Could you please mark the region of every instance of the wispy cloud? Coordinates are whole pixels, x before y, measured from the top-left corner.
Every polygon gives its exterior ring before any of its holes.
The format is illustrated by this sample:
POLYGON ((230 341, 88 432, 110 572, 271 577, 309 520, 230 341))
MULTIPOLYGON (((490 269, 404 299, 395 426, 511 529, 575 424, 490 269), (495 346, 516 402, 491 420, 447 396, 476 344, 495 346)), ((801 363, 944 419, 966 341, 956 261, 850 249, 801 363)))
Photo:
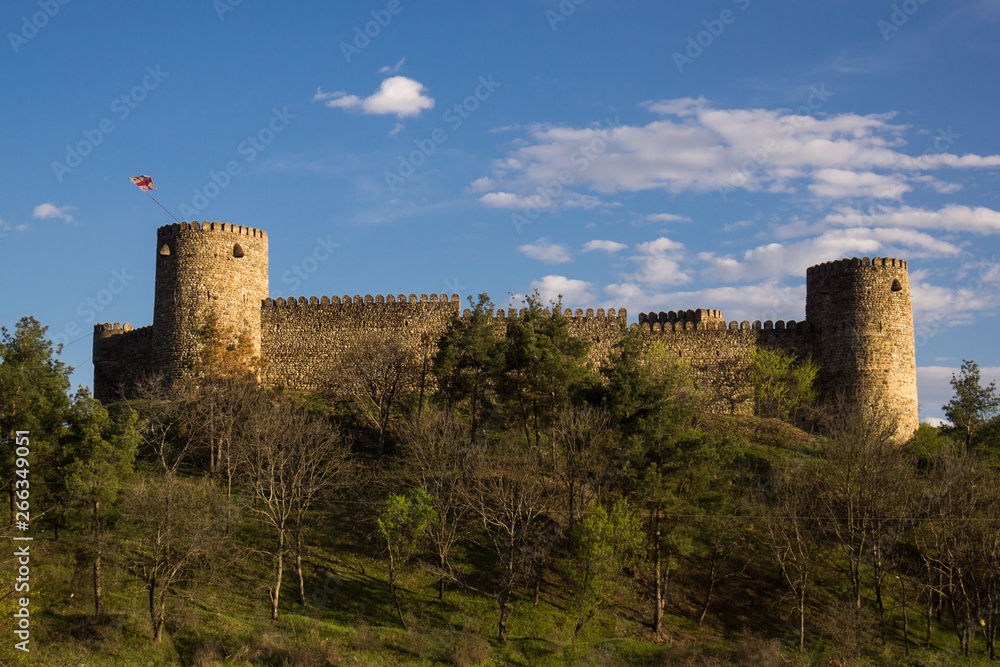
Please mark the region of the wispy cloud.
POLYGON ((568 249, 563 245, 552 243, 546 238, 541 238, 533 243, 521 245, 516 249, 520 252, 533 259, 553 264, 570 262, 571 258, 568 249))
POLYGON ((401 69, 406 59, 404 55, 394 66, 384 66, 379 69, 377 73, 384 74, 394 74, 398 73, 401 69))
POLYGON ((71 223, 75 222, 73 216, 69 213, 77 208, 69 205, 59 207, 52 203, 43 203, 34 208, 33 217, 40 219, 61 219, 67 223, 71 223))
POLYGON ((608 240, 591 240, 584 244, 583 248, 583 252, 598 251, 602 251, 611 254, 616 253, 627 248, 626 244, 608 240))

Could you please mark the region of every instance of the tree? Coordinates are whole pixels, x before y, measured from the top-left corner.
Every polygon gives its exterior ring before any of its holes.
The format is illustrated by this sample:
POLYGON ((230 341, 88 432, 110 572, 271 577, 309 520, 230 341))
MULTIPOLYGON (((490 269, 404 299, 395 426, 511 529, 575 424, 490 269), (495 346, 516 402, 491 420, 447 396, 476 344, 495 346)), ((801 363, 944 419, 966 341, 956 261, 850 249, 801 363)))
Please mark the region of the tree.
POLYGON ((729 456, 713 437, 695 428, 697 395, 691 375, 661 346, 645 347, 639 335, 629 334, 602 371, 608 381, 608 392, 605 399, 617 421, 625 446, 627 459, 625 487, 633 504, 649 513, 647 528, 651 550, 650 561, 653 571, 653 630, 660 633, 672 574, 682 556, 690 555, 695 549, 696 525, 683 519, 687 515, 701 513, 703 506, 717 502, 720 494, 714 478, 729 456))
POLYGON ((803 651, 805 644, 807 597, 811 577, 815 570, 820 544, 816 515, 818 479, 814 472, 803 462, 776 468, 773 472, 771 482, 774 497, 770 506, 764 510, 761 523, 763 540, 793 595, 799 619, 799 652, 803 651))
POLYGON ((950 383, 955 393, 954 397, 942 408, 948 421, 953 425, 944 431, 958 435, 964 442, 966 449, 972 450, 984 428, 1000 411, 1000 397, 996 392, 996 384, 992 381, 986 386, 982 386, 980 370, 976 362, 964 359, 960 371, 957 375, 953 374, 950 383))
POLYGON ((537 452, 542 452, 542 433, 548 433, 551 446, 552 465, 555 466, 555 445, 550 430, 558 410, 567 406, 572 391, 587 374, 586 366, 589 344, 585 338, 570 336, 569 320, 562 312, 561 300, 550 304, 552 310, 545 309, 537 292, 525 298, 521 317, 507 319, 505 336, 502 342, 504 366, 497 376, 497 390, 509 413, 537 452))
POLYGON ((751 362, 750 374, 753 390, 755 414, 761 417, 773 417, 795 424, 801 411, 814 403, 818 397, 815 381, 819 370, 819 366, 808 357, 801 359, 792 354, 778 350, 763 348, 754 351, 751 362))
POLYGON ((357 344, 344 354, 339 364, 336 378, 331 385, 346 395, 359 412, 363 420, 376 429, 376 473, 381 473, 385 451, 385 442, 393 417, 405 392, 413 390, 420 377, 420 367, 411 350, 398 338, 366 340, 357 344))
POLYGON ((69 497, 86 503, 92 511, 93 579, 95 615, 104 616, 102 577, 103 532, 101 506, 114 502, 125 487, 132 472, 137 446, 140 439, 138 415, 126 406, 121 406, 114 417, 83 388, 76 395, 67 419, 68 428, 63 443, 65 466, 65 484, 69 497))
POLYGON ((451 410, 464 400, 469 402, 471 440, 475 441, 480 430, 485 407, 490 405, 495 388, 495 378, 503 364, 503 351, 497 339, 492 313, 495 306, 485 292, 479 295, 478 301, 473 302, 470 295, 471 314, 467 317, 454 316, 438 344, 438 350, 432 362, 439 392, 451 410))
POLYGON ((455 417, 454 413, 430 408, 421 418, 413 418, 404 423, 400 433, 407 479, 413 487, 425 489, 428 494, 428 501, 435 511, 433 519, 427 523, 426 534, 436 553, 439 573, 439 599, 444 600, 446 579, 455 579, 449 556, 464 532, 469 509, 466 501, 472 472, 470 462, 472 458, 467 426, 455 417))
POLYGON ((273 532, 273 548, 267 552, 273 560, 273 582, 269 589, 272 620, 277 620, 289 530, 294 528, 296 539, 296 566, 299 577, 300 602, 304 599, 304 586, 301 567, 302 522, 307 511, 321 492, 343 478, 347 461, 346 445, 339 433, 323 420, 308 415, 290 399, 262 393, 243 434, 239 452, 239 471, 251 501, 247 511, 273 532))
POLYGON ((565 495, 568 521, 568 532, 572 532, 576 522, 602 493, 607 491, 614 481, 614 459, 615 437, 606 412, 598 408, 571 405, 559 411, 553 420, 553 436, 557 453, 554 473, 565 495))
POLYGON ((183 581, 197 572, 215 556, 221 545, 225 500, 210 481, 179 478, 174 476, 162 477, 149 476, 128 487, 124 506, 131 525, 124 548, 129 571, 143 582, 147 592, 148 608, 154 643, 160 643, 168 612, 167 600, 178 595, 183 581))
POLYGON ((488 573, 488 595, 496 601, 499 610, 498 629, 498 641, 505 645, 516 589, 534 570, 534 564, 550 550, 560 536, 557 532, 545 531, 547 513, 550 507, 550 494, 539 474, 533 458, 515 449, 514 444, 510 439, 498 443, 496 451, 480 452, 473 467, 477 474, 469 490, 469 503, 481 533, 482 543, 493 559, 493 568, 488 573))
MULTIPOLYGON (((46 466, 44 458, 54 458, 58 436, 62 433, 64 419, 69 406, 69 375, 73 369, 57 359, 62 346, 55 346, 44 336, 48 328, 41 326, 33 317, 24 317, 16 323, 14 334, 0 326, 0 439, 2 443, 0 459, 0 475, 8 488, 11 526, 15 519, 14 458, 16 431, 29 431, 35 460, 33 465, 48 474, 55 471, 56 462, 46 466)), ((62 498, 45 498, 43 485, 35 487, 32 494, 34 507, 47 503, 61 505, 62 498)), ((57 540, 60 532, 59 518, 61 511, 52 513, 57 540)))
POLYGON ((823 451, 823 486, 821 496, 825 514, 831 518, 828 524, 836 550, 842 555, 855 609, 862 610, 862 587, 868 580, 875 598, 882 637, 886 637, 884 583, 899 530, 909 514, 908 498, 914 485, 913 473, 914 463, 897 437, 898 421, 886 405, 871 403, 839 412, 830 425, 829 440, 823 451))
POLYGON ((623 571, 638 564, 643 545, 643 531, 641 519, 633 512, 626 499, 618 498, 608 508, 597 502, 592 511, 575 526, 570 535, 570 558, 565 561, 565 568, 570 571, 572 580, 570 590, 577 619, 575 635, 603 608, 619 600, 627 594, 623 579, 623 571))
POLYGON ((378 535, 386 545, 385 551, 389 561, 388 588, 396 609, 399 620, 404 630, 408 629, 402 613, 398 593, 398 578, 400 571, 412 555, 427 531, 428 526, 436 520, 436 512, 432 505, 432 499, 426 491, 418 488, 408 496, 392 494, 387 500, 385 507, 380 513, 377 522, 378 535))

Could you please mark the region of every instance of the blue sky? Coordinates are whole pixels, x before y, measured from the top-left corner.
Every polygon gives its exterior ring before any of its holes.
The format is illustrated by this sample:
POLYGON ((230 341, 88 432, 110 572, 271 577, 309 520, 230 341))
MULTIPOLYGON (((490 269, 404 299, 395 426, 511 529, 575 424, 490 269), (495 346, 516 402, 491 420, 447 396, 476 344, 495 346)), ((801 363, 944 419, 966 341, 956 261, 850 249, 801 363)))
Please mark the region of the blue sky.
POLYGON ((129 175, 152 175, 157 199, 180 219, 216 220, 263 228, 270 234, 271 296, 488 291, 498 304, 535 288, 574 307, 627 307, 633 320, 640 311, 722 308, 727 319, 803 319, 805 267, 842 256, 894 256, 909 259, 917 330, 917 359, 922 418, 940 417, 952 370, 971 357, 993 378, 1000 368, 996 339, 1000 278, 1000 135, 997 131, 1000 7, 994 1, 944 1, 800 3, 729 0, 683 3, 521 0, 499 3, 393 0, 275 4, 252 0, 183 0, 172 3, 85 3, 78 0, 11 0, 0 11, 3 90, 0 130, 0 325, 33 314, 61 341, 78 385, 92 382, 91 333, 94 322, 119 321, 142 327, 152 321, 155 228, 172 219, 128 180, 129 175), (301 268, 319 246, 337 249, 310 273, 301 268))

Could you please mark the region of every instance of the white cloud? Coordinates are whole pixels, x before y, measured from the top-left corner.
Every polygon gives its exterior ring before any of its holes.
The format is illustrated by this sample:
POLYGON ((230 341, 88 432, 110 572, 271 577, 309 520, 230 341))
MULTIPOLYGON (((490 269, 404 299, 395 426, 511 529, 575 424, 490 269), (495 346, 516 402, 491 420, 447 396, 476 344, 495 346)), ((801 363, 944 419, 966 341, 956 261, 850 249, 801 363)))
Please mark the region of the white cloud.
POLYGON ((663 117, 641 126, 621 126, 609 131, 598 127, 532 126, 529 130, 529 144, 515 148, 495 164, 496 171, 508 174, 523 192, 557 181, 561 171, 569 170, 578 185, 606 194, 646 190, 709 192, 728 187, 753 191, 792 192, 803 185, 823 200, 845 192, 853 196, 880 196, 887 190, 894 199, 919 184, 939 191, 952 185, 913 178, 931 170, 1000 167, 1000 155, 957 155, 946 153, 912 156, 902 151, 909 126, 891 123, 894 113, 861 115, 849 113, 804 117, 788 111, 760 109, 717 109, 702 98, 648 102, 647 108, 663 117))
MULTIPOLYGON (((478 199, 483 203, 496 208, 519 209, 537 208, 543 210, 554 207, 557 202, 567 208, 577 208, 588 210, 600 207, 614 207, 620 205, 616 203, 604 203, 598 197, 565 191, 559 198, 555 199, 538 194, 530 195, 524 195, 511 192, 498 191, 484 194, 478 199)), ((474 181, 473 185, 480 183, 493 183, 487 176, 474 181)))
POLYGON ((491 192, 481 196, 480 201, 485 204, 498 208, 517 209, 526 208, 530 206, 535 206, 543 209, 546 205, 551 205, 551 201, 547 204, 545 199, 537 195, 530 196, 526 196, 508 192, 491 192))
POLYGON ((661 237, 652 241, 641 243, 636 246, 637 255, 629 258, 636 263, 636 272, 623 274, 627 280, 647 285, 670 285, 683 284, 691 281, 691 275, 681 266, 685 263, 684 252, 684 245, 665 237, 661 237))
POLYGON ((72 216, 69 212, 77 208, 69 205, 58 207, 52 203, 44 203, 35 207, 33 214, 34 218, 45 219, 49 219, 56 218, 61 219, 68 223, 75 222, 72 216))
POLYGON ((469 190, 473 192, 484 192, 492 189, 497 186, 494 181, 488 177, 480 177, 472 182, 468 187, 469 190))
POLYGON ((627 248, 626 244, 608 240, 592 240, 584 244, 583 248, 583 252, 588 252, 597 250, 612 254, 616 253, 627 248))
POLYGON ((542 238, 531 244, 520 245, 517 250, 522 253, 531 258, 548 263, 563 263, 570 262, 571 258, 568 250, 565 246, 552 243, 546 238, 542 238))
POLYGON ((404 55, 394 66, 384 66, 378 70, 378 73, 383 74, 395 74, 399 72, 406 59, 404 55))
POLYGON ((868 171, 858 172, 842 169, 827 168, 816 171, 813 176, 814 182, 809 185, 809 191, 818 196, 833 199, 840 199, 852 197, 875 198, 886 200, 900 200, 903 194, 912 190, 901 175, 883 175, 868 171))
POLYGON ((691 222, 691 217, 665 213, 660 214, 651 214, 646 216, 647 220, 654 222, 691 222))
POLYGON ((544 302, 557 301, 561 294, 564 306, 577 305, 582 306, 593 303, 596 299, 595 295, 591 292, 592 284, 586 281, 570 279, 563 276, 549 275, 534 281, 529 285, 533 290, 537 290, 544 302))
POLYGON ((882 206, 875 206, 866 211, 851 207, 841 207, 824 217, 818 226, 823 227, 834 225, 847 227, 872 226, 928 229, 952 232, 971 232, 983 235, 1000 233, 1000 212, 981 206, 975 207, 953 204, 949 204, 937 211, 907 206, 894 207, 882 206))
POLYGON ((702 273, 706 279, 725 282, 804 275, 808 267, 818 263, 844 257, 863 256, 939 257, 957 256, 961 248, 919 231, 893 228, 850 228, 826 231, 818 236, 787 245, 774 242, 746 250, 741 257, 705 252, 698 257, 709 265, 702 273))
POLYGON ((398 117, 417 116, 421 111, 434 108, 434 100, 425 94, 425 87, 415 80, 402 76, 395 76, 384 80, 377 91, 367 98, 363 98, 341 91, 323 93, 319 88, 314 96, 314 101, 324 101, 327 107, 350 109, 361 108, 365 114, 387 115, 393 114, 398 117))
POLYGON ((403 124, 397 122, 392 130, 388 133, 391 137, 395 138, 404 128, 403 124))

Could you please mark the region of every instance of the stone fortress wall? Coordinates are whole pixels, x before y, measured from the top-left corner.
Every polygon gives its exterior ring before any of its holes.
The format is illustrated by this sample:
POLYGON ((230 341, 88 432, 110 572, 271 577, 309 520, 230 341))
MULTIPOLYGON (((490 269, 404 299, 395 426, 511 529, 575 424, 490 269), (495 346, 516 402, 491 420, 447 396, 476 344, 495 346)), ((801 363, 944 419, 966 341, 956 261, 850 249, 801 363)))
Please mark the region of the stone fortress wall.
MULTIPOLYGON (((106 402, 127 394, 141 376, 158 373, 172 379, 186 374, 197 352, 197 326, 210 310, 229 331, 247 334, 266 362, 264 383, 293 390, 316 391, 329 381, 342 354, 354 346, 382 338, 399 340, 421 359, 431 355, 453 316, 468 316, 457 295, 399 295, 268 298, 267 234, 260 230, 228 224, 195 222, 166 225, 157 232, 156 287, 153 325, 137 329, 115 323, 94 326, 95 396, 106 402)), ((747 373, 754 350, 764 347, 784 350, 800 356, 811 355, 821 365, 820 390, 825 398, 841 393, 850 405, 886 400, 901 418, 903 431, 912 432, 918 425, 913 326, 906 261, 884 258, 855 258, 824 263, 807 270, 806 321, 725 322, 722 311, 706 309, 641 314, 629 328, 626 309, 566 310, 572 333, 591 341, 591 362, 597 366, 631 327, 690 365, 704 385, 715 391, 719 411, 747 412, 747 373)), ((521 315, 511 308, 492 315, 501 334, 507 319, 521 315)))

